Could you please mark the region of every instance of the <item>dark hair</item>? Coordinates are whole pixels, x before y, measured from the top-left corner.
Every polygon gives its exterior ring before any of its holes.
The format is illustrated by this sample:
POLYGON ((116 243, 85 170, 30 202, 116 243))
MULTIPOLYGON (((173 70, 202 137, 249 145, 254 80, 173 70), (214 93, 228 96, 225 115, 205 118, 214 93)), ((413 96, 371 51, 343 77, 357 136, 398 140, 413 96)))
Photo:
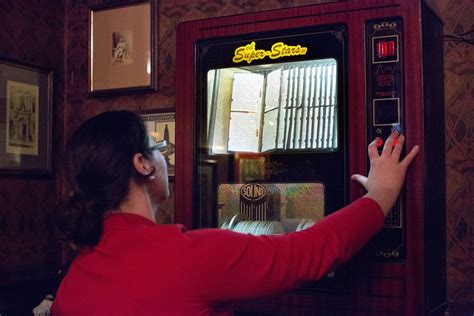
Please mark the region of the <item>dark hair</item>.
POLYGON ((107 211, 118 207, 128 193, 128 185, 131 177, 139 177, 133 166, 133 156, 137 153, 150 154, 146 129, 142 120, 135 113, 127 111, 110 111, 98 115, 84 122, 73 134, 67 146, 67 164, 69 179, 74 191, 59 217, 59 228, 66 240, 71 241, 77 246, 92 246, 97 244, 102 233, 104 216, 107 211))

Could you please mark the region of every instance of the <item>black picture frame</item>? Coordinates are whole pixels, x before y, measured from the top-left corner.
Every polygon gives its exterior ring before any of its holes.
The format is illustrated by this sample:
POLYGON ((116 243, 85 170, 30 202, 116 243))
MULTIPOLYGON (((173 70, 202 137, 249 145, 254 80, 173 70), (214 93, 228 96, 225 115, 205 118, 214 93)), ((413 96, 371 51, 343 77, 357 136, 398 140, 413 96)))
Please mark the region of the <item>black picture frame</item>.
POLYGON ((0 56, 0 174, 52 174, 52 108, 53 86, 53 74, 52 70, 0 56))
POLYGON ((89 7, 89 63, 88 88, 90 97, 95 97, 156 91, 158 80, 157 44, 158 28, 158 0, 124 1, 119 4, 102 4, 89 7))

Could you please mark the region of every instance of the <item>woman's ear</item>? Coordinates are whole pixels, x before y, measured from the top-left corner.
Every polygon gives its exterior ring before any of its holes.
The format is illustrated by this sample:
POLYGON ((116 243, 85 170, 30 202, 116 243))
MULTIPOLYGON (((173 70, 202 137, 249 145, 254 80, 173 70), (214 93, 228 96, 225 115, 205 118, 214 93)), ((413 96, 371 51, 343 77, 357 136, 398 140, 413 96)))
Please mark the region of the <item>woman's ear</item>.
POLYGON ((140 174, 144 176, 147 176, 154 171, 154 168, 148 159, 141 153, 136 153, 133 157, 133 164, 136 171, 140 174))

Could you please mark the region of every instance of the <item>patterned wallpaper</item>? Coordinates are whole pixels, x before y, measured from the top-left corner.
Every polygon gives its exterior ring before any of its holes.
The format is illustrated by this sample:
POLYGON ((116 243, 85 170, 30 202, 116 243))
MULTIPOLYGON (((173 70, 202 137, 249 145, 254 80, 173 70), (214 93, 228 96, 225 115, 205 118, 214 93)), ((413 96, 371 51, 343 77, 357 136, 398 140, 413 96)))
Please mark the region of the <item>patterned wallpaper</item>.
MULTIPOLYGON (((12 282, 23 281, 56 272, 57 258, 57 246, 52 225, 54 221, 54 212, 57 200, 56 176, 11 176, 0 175, 0 285, 8 284, 12 282)), ((52 7, 48 1, 28 0, 30 1, 0 1, 0 55, 52 69, 54 73, 53 125, 55 130, 60 130, 64 123, 63 116, 61 112, 64 108, 64 6, 60 3, 52 7)), ((63 140, 60 133, 54 133, 53 144, 62 144, 63 140)), ((53 162, 57 162, 60 147, 53 145, 53 162)))
MULTIPOLYGON (((159 4, 159 92, 153 93, 103 98, 87 98, 88 48, 88 6, 104 3, 120 3, 122 0, 71 0, 55 1, 54 5, 45 0, 23 0, 19 1, 0 1, 0 53, 30 62, 53 68, 55 72, 54 144, 54 161, 57 172, 55 176, 45 178, 9 176, 0 176, 0 284, 10 281, 15 272, 51 265, 56 261, 54 236, 49 228, 53 220, 52 215, 56 205, 56 195, 63 196, 67 190, 64 179, 61 150, 70 132, 86 119, 105 110, 120 109, 142 110, 174 107, 175 81, 175 31, 177 24, 183 21, 297 6, 332 1, 288 0, 263 1, 259 0, 161 0, 159 4)), ((445 42, 445 85, 447 173, 448 293, 449 301, 474 302, 474 209, 473 182, 474 176, 473 125, 474 63, 473 46, 463 42, 445 42)), ((429 0, 445 22, 445 33, 460 34, 473 29, 474 7, 472 0, 429 0)), ((174 206, 170 203, 164 206, 159 218, 163 222, 172 222, 174 206)))
MULTIPOLYGON (((445 107, 446 139, 447 207, 448 297, 450 301, 463 302, 474 302, 474 130, 474 45, 457 41, 446 41, 444 46, 445 80, 445 107)), ((463 34, 473 30, 474 26, 474 2, 470 0, 435 0, 433 4, 445 23, 444 30, 445 34, 463 34)), ((473 39, 474 34, 470 33, 467 37, 473 39)))
MULTIPOLYGON (((57 201, 57 183, 55 175, 49 176, 28 176, 0 175, 0 315, 31 315, 31 309, 51 286, 55 286, 58 267, 58 243, 53 229, 54 217, 57 201)), ((0 55, 32 64, 36 64, 54 70, 53 127, 55 131, 62 131, 64 124, 64 69, 64 5, 60 1, 52 7, 50 1, 38 0, 26 0, 22 1, 0 1, 0 55)), ((60 145, 64 142, 61 133, 55 132, 53 136, 53 164, 55 165, 59 158, 60 145)))

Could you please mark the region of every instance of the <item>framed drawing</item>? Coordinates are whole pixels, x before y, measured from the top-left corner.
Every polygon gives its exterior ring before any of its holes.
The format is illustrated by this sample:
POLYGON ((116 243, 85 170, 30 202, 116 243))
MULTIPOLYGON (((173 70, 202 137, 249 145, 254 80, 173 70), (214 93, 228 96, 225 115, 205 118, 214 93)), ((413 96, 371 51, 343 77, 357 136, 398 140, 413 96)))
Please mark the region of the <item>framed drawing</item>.
POLYGON ((51 160, 52 110, 52 71, 36 66, 8 59, 0 58, 0 173, 33 174, 50 174, 52 165, 51 160))
POLYGON ((167 149, 163 154, 166 160, 168 167, 168 175, 173 178, 175 174, 175 115, 174 108, 169 109, 157 110, 153 110, 137 112, 137 114, 141 116, 150 135, 155 138, 156 141, 167 140, 167 149))
POLYGON ((157 60, 156 37, 158 33, 157 12, 157 0, 149 0, 147 1, 137 1, 122 3, 118 5, 103 5, 90 7, 89 12, 89 94, 92 96, 107 95, 120 93, 143 92, 156 90, 157 82, 157 60))

